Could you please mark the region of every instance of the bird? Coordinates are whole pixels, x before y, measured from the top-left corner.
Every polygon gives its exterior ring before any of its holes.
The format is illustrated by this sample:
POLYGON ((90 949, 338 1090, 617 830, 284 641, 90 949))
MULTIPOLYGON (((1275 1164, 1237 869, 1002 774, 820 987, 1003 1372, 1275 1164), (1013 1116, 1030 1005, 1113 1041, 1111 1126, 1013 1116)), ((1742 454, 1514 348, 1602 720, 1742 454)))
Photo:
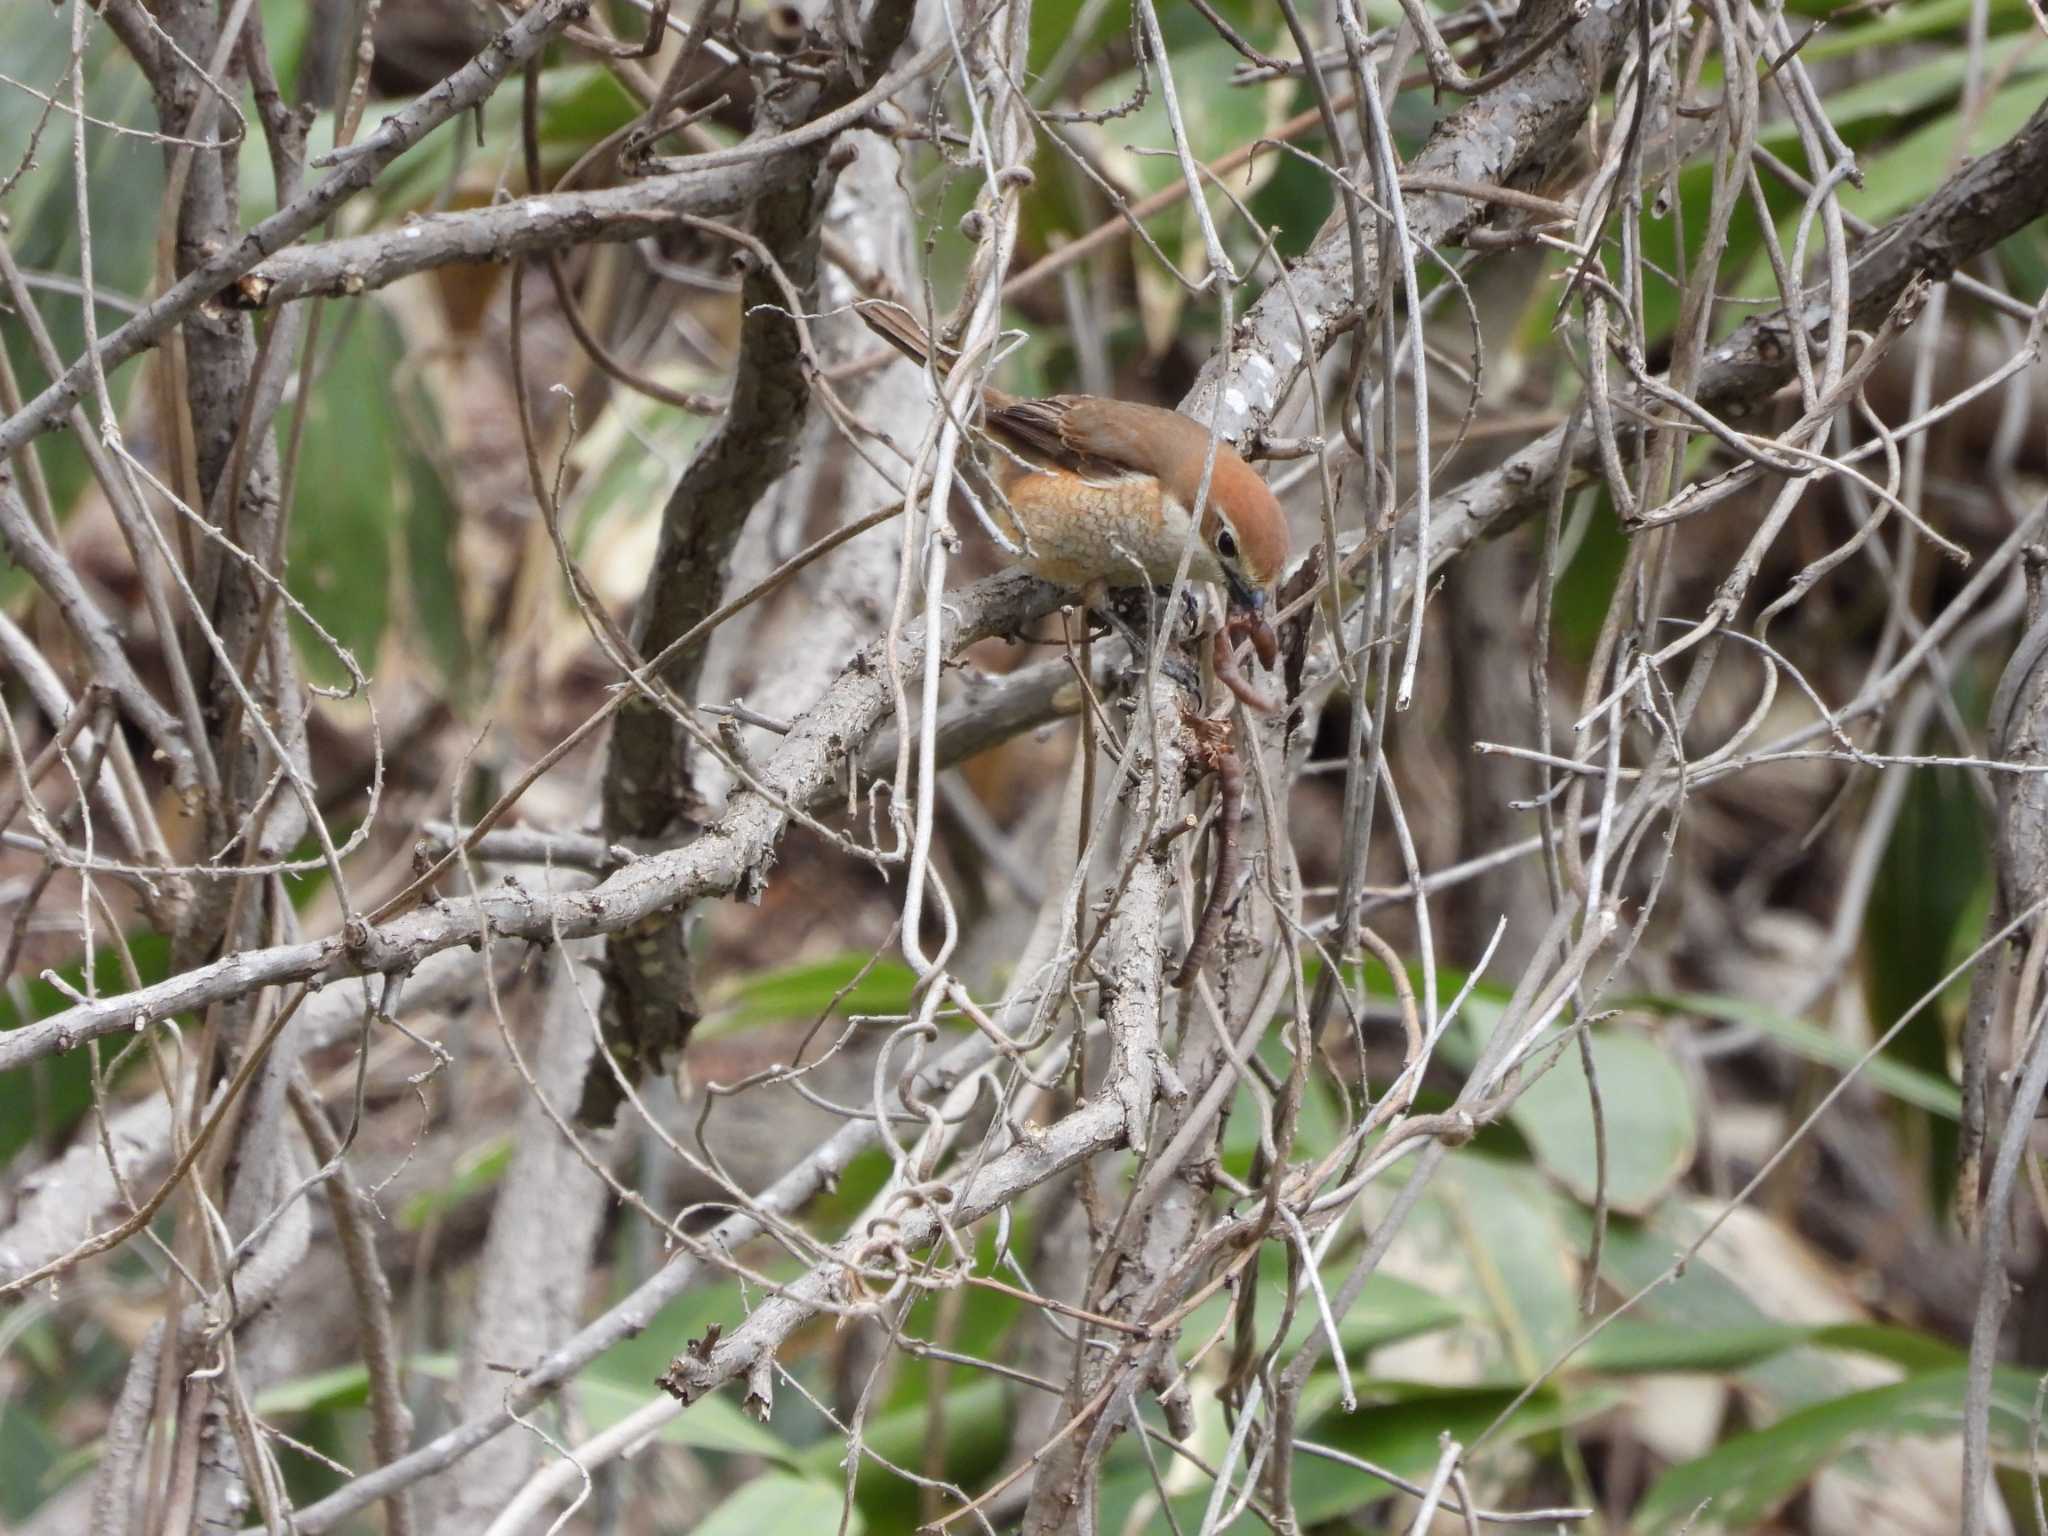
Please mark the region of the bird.
MULTIPOLYGON (((1045 580, 1082 591, 1105 614, 1096 598, 1109 587, 1170 586, 1187 551, 1197 503, 1202 515, 1187 567, 1192 578, 1224 587, 1233 616, 1256 618, 1288 560, 1289 538, 1285 516, 1268 485, 1227 442, 1216 439, 1205 497, 1200 492, 1213 437, 1209 427, 1173 409, 1081 394, 1024 399, 987 386, 981 394, 978 427, 994 446, 989 466, 1002 503, 992 509, 996 523, 1024 552, 1021 564, 1045 580)), ((943 379, 953 362, 902 305, 870 298, 855 306, 872 330, 920 366, 933 365, 943 379)))

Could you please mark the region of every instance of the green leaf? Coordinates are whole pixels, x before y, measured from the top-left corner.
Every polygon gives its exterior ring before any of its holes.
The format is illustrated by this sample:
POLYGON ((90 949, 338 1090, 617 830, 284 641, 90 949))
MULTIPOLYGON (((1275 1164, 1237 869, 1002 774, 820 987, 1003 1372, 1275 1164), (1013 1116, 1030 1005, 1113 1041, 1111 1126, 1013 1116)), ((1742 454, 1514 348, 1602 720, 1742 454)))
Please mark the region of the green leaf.
MULTIPOLYGON (((1954 1368, 1916 1375, 1896 1384, 1834 1397, 1787 1414, 1769 1426, 1728 1439, 1699 1459, 1670 1468, 1650 1490, 1637 1513, 1640 1530, 1651 1532, 1679 1528, 1703 1503, 1709 1507, 1694 1531, 1754 1529, 1823 1467, 1854 1446, 1906 1436, 1947 1436, 1960 1424, 1967 1371, 1954 1368)), ((2034 1392, 2033 1377, 2018 1371, 2000 1371, 1993 1382, 1993 1438, 2014 1450, 2024 1443, 2034 1392)))
MULTIPOLYGON (((910 1399, 884 1413, 871 1416, 863 1440, 869 1452, 858 1468, 856 1497, 859 1511, 875 1529, 908 1532, 918 1527, 921 1495, 917 1485, 891 1471, 891 1466, 922 1470, 936 1432, 932 1399, 906 1394, 910 1399)), ((1012 1428, 1011 1403, 1020 1388, 988 1375, 980 1375, 944 1393, 942 1414, 945 1476, 961 1486, 976 1486, 999 1471, 1012 1428)), ((805 1447, 798 1460, 804 1473, 840 1486, 845 1440, 828 1429, 819 1440, 805 1447)), ((914 1365, 904 1373, 916 1380, 923 1371, 914 1365)), ((953 1380, 967 1373, 955 1370, 953 1380)))
MULTIPOLYGON (((1037 0, 1031 11, 1030 69, 1034 77, 1041 73, 1075 37, 1076 29, 1086 9, 1086 0, 1037 0)), ((1080 42, 1107 45, 1128 31, 1129 19, 1123 8, 1111 5, 1097 7, 1088 36, 1080 42)))
MULTIPOLYGON (((980 1374, 971 1381, 944 1394, 944 1417, 949 1429, 950 1451, 957 1455, 974 1447, 960 1443, 960 1437, 984 1439, 999 1449, 1009 1429, 1004 1409, 1008 1388, 1002 1379, 980 1374)), ((921 1466, 924 1447, 929 1435, 930 1403, 915 1402, 869 1418, 863 1440, 875 1456, 897 1465, 921 1466)), ((802 1451, 797 1462, 805 1472, 822 1477, 830 1476, 844 1454, 845 1446, 837 1436, 828 1436, 802 1451)))
POLYGON ((857 1015, 900 1015, 908 1011, 916 974, 900 961, 878 960, 871 954, 848 953, 736 979, 718 989, 705 1019, 694 1032, 698 1038, 708 1038, 790 1020, 813 1020, 830 1010, 842 1017, 857 1015))
MULTIPOLYGON (((1000 1358, 1027 1304, 1005 1290, 969 1284, 956 1293, 927 1294, 911 1305, 901 1326, 907 1337, 932 1338, 950 1334, 945 1343, 953 1352, 976 1358, 1000 1358)), ((889 1409, 926 1406, 933 1391, 933 1377, 925 1365, 914 1365, 899 1372, 886 1398, 880 1399, 889 1409)), ((996 1275, 1000 1264, 997 1227, 991 1222, 972 1235, 975 1273, 996 1275)), ((1031 1253, 1036 1245, 1033 1214, 1019 1211, 1010 1224, 1009 1241, 1018 1252, 1031 1253)), ((943 1378, 948 1391, 973 1379, 969 1370, 949 1365, 943 1378)))
MULTIPOLYGON (((1669 1055, 1652 1041, 1630 1032, 1596 1030, 1588 1036, 1601 1095, 1607 1157, 1607 1201, 1613 1209, 1639 1215, 1659 1201, 1691 1166, 1697 1145, 1697 1128, 1688 1084, 1669 1055)), ((1507 1113, 1534 1150, 1540 1165, 1581 1200, 1592 1204, 1597 1186, 1597 1160, 1587 1079, 1579 1050, 1568 1044, 1557 1063, 1524 1091, 1507 1113)))
MULTIPOLYGON (((365 1367, 359 1363, 311 1373, 272 1385, 259 1393, 254 1404, 258 1412, 267 1417, 359 1408, 368 1400, 368 1375, 365 1367)), ((446 1381, 453 1380, 458 1368, 456 1358, 446 1353, 408 1358, 405 1368, 412 1373, 446 1381)))
MULTIPOLYGON (((34 1140, 54 1147, 91 1105, 91 1054, 76 1049, 0 1074, 0 1167, 34 1140)), ((156 934, 139 933, 126 939, 128 952, 144 985, 163 979, 168 970, 169 940, 156 934)), ((102 942, 95 950, 95 995, 124 992, 130 987, 118 947, 102 942)), ((31 1020, 47 1017, 73 1006, 68 995, 38 976, 25 984, 31 1020)), ((0 1033, 24 1024, 10 997, 0 993, 0 1033)), ((83 992, 83 964, 74 964, 57 970, 69 987, 83 992)), ((111 1062, 126 1040, 118 1036, 99 1047, 102 1063, 111 1062)))
POLYGON ((1627 1375, 1696 1372, 1723 1372, 1741 1368, 1811 1342, 1820 1330, 1774 1323, 1713 1328, 1668 1321, 1637 1321, 1625 1318, 1608 1326, 1573 1357, 1574 1369, 1603 1374, 1627 1375))
POLYGON ((14 1401, 0 1401, 0 1514, 11 1521, 27 1519, 44 1499, 85 1469, 68 1456, 43 1419, 14 1401))
MULTIPOLYGON (((782 1439, 750 1416, 727 1395, 710 1394, 695 1401, 680 1415, 661 1426, 657 1436, 661 1441, 702 1450, 756 1456, 795 1466, 797 1454, 782 1439)), ((645 1406, 658 1390, 650 1384, 631 1386, 588 1372, 573 1387, 594 1432, 602 1431, 645 1406)))
MULTIPOLYGON (((1313 1159, 1331 1151, 1347 1130, 1330 1086, 1319 1074, 1310 1074, 1304 1083, 1294 1142, 1295 1156, 1313 1159)), ((1225 1125, 1223 1157, 1226 1168, 1240 1179, 1249 1175, 1259 1142, 1263 1115, 1251 1088, 1239 1085, 1225 1125)), ((1285 1079, 1293 1061, 1283 1040, 1271 1034, 1258 1047, 1258 1057, 1275 1076, 1285 1079)))
MULTIPOLYGON (((1323 1411, 1335 1401, 1335 1385, 1324 1372, 1312 1377, 1303 1401, 1304 1439, 1359 1458, 1409 1481, 1426 1482, 1441 1455, 1440 1435, 1447 1433, 1469 1446, 1516 1399, 1513 1387, 1448 1388, 1394 1380, 1361 1383, 1356 1412, 1323 1411)), ((1302 1451, 1294 1460, 1292 1483, 1295 1511, 1304 1530, 1360 1517, 1368 1507, 1395 1494, 1394 1486, 1349 1464, 1302 1451)), ((1104 1479, 1099 1531, 1167 1532, 1170 1528, 1159 1508, 1157 1489, 1138 1452, 1125 1440, 1104 1479)), ((1568 1400, 1545 1388, 1521 1405, 1489 1442, 1490 1450, 1552 1433, 1610 1409, 1621 1395, 1604 1391, 1576 1393, 1568 1400)), ((1213 1488, 1207 1477, 1191 1476, 1170 1453, 1154 1449, 1162 1473, 1169 1481, 1173 1513, 1184 1533, 1199 1529, 1213 1488)), ((1228 1432, 1218 1418, 1211 1424, 1199 1403, 1196 1451, 1207 1459, 1221 1449, 1208 1435, 1228 1432)), ((1227 1529, 1233 1533, 1263 1533, 1267 1528, 1249 1511, 1227 1529)))
POLYGON ((400 1210, 397 1222, 403 1231, 418 1231, 433 1217, 443 1214, 462 1202, 494 1186, 509 1165, 514 1140, 507 1134, 499 1134, 469 1149, 458 1159, 447 1183, 437 1188, 422 1191, 409 1199, 400 1210))
MULTIPOLYGON (((61 104, 45 116, 45 103, 12 85, 0 89, 0 180, 15 175, 41 122, 33 158, 4 201, 8 246, 21 269, 75 279, 81 274, 80 233, 68 89, 70 11, 64 8, 9 4, 0 27, 7 74, 46 93, 55 91, 61 104)), ((155 219, 162 192, 165 155, 148 137, 94 130, 88 134, 86 175, 95 282, 104 299, 96 317, 102 336, 128 316, 113 298, 141 299, 149 285, 155 258, 155 219)), ((158 128, 148 83, 107 27, 92 25, 87 30, 82 73, 89 115, 149 132, 158 128)), ((60 521, 93 479, 83 452, 68 430, 43 434, 33 446, 60 521)), ((72 293, 37 291, 34 300, 60 358, 78 357, 84 348, 83 304, 72 293)), ((48 384, 24 328, 10 312, 0 330, 25 395, 32 397, 48 384)), ((118 413, 145 367, 111 370, 106 381, 118 413)), ((0 602, 31 585, 27 575, 0 557, 0 602)))
POLYGON ((2027 78, 1998 91, 1984 105, 1966 137, 1958 131, 1962 125, 1955 115, 1944 116, 1864 163, 1865 186, 1861 191, 1844 190, 1843 207, 1874 223, 1882 223, 1923 200, 1948 178, 1961 156, 1978 156, 1993 150, 2016 133, 2042 103, 2041 83, 2027 78))
MULTIPOLYGON (((1468 1445, 1490 1426, 1517 1396, 1514 1388, 1446 1388, 1412 1383, 1372 1383, 1360 1389, 1361 1406, 1354 1414, 1333 1413, 1314 1425, 1307 1438, 1369 1461, 1407 1479, 1425 1482, 1438 1462, 1444 1433, 1468 1445)), ((1305 1453, 1295 1461, 1296 1510, 1305 1526, 1337 1518, 1395 1492, 1391 1485, 1353 1468, 1305 1453)), ((1498 1446, 1549 1433, 1607 1410, 1617 1396, 1598 1392, 1576 1393, 1567 1398, 1545 1388, 1523 1403, 1488 1444, 1498 1446)))
MULTIPOLYGON (((400 497, 393 466, 399 439, 389 382, 403 354, 395 331, 374 304, 352 309, 346 322, 325 332, 340 339, 317 372, 308 402, 290 526, 288 588, 366 673, 372 669, 391 609, 391 554, 400 497)), ((292 625, 308 672, 330 686, 346 682, 348 671, 330 647, 295 614, 292 625)), ((280 452, 290 430, 290 410, 279 412, 280 452)))
POLYGON ((1693 1320, 1640 1320, 1625 1317, 1606 1328, 1573 1358, 1573 1367, 1590 1372, 1623 1375, 1741 1370, 1789 1351, 1810 1346, 1885 1359, 1917 1373, 1959 1366, 1965 1357, 1949 1343, 1909 1328, 1870 1324, 1806 1326, 1764 1323, 1706 1327, 1693 1320))
POLYGON ((408 376, 405 402, 397 417, 404 431, 399 464, 409 495, 402 531, 402 574, 406 585, 400 610, 423 651, 458 693, 467 681, 473 657, 464 618, 464 584, 457 560, 457 536, 461 513, 449 490, 449 471, 436 462, 436 453, 446 441, 435 399, 416 371, 408 376))
POLYGON ((1533 1373, 1571 1339, 1578 1327, 1574 1246, 1560 1218, 1560 1200, 1535 1170, 1468 1151, 1452 1156, 1435 1183, 1429 1204, 1441 1211, 1470 1268, 1476 1295, 1482 1298, 1506 1340, 1511 1372, 1521 1378, 1533 1373))
MULTIPOLYGON (((1880 19, 1859 26, 1826 29, 1801 52, 1808 64, 1835 57, 1867 56, 1869 50, 1960 29, 1967 23, 1972 7, 1980 0, 1921 0, 1917 3, 1898 5, 1880 19)), ((1991 0, 1985 11, 1992 33, 2026 22, 2025 0, 1991 0)), ((1852 5, 1856 0, 1828 0, 1816 9, 1831 10, 1852 5)))
MULTIPOLYGON (((1900 1018, 1950 970, 1957 941, 1967 919, 1982 915, 1977 894, 1988 889, 1989 869, 1982 811, 1962 770, 1936 769, 1912 773, 1866 917, 1864 950, 1873 1019, 1887 1022, 1900 1018)), ((1889 1053, 1930 1073, 1943 1070, 1946 1054, 1939 1008, 1924 1010, 1888 1048, 1889 1053)))
MULTIPOLYGON (((1614 513, 1611 499, 1602 488, 1588 492, 1598 498, 1589 516, 1584 535, 1558 579, 1553 600, 1553 631, 1561 654, 1582 664, 1590 660, 1628 554, 1629 540, 1614 513)), ((1549 337, 1550 309, 1540 315, 1545 341, 1549 337)))
MULTIPOLYGON (((1698 1253, 1687 1260, 1681 1272, 1650 1289, 1631 1314, 1634 1321, 1729 1334, 1780 1324, 1710 1258, 1698 1253)), ((1648 1220, 1619 1219, 1610 1224, 1602 1262, 1602 1278, 1618 1294, 1632 1295, 1666 1275, 1674 1258, 1699 1240, 1711 1213, 1693 1205, 1675 1201, 1666 1203, 1648 1220)), ((1793 1348, 1761 1355, 1740 1371, 1742 1383, 1752 1398, 1776 1413, 1834 1397, 1861 1385, 1829 1349, 1795 1343, 1793 1348)))
MULTIPOLYGON (((1356 1303, 1337 1323, 1337 1333, 1349 1356, 1360 1359, 1371 1349, 1446 1328, 1464 1319, 1465 1315, 1454 1303, 1432 1292, 1388 1274, 1374 1274, 1360 1291, 1356 1303)), ((1309 1328, 1321 1325, 1312 1315, 1301 1318, 1301 1337, 1305 1338, 1309 1328)))
MULTIPOLYGON (((261 0, 263 38, 275 76, 291 92, 298 77, 305 39, 311 20, 310 9, 299 0, 261 0)), ((348 58, 349 67, 353 67, 355 55, 351 49, 348 58)), ((267 163, 268 156, 252 157, 262 159, 267 163)))
MULTIPOLYGON (((1630 1005, 1672 1012, 1687 1012, 1753 1028, 1777 1045, 1803 1059, 1846 1073, 1864 1054, 1864 1048, 1812 1024, 1736 998, 1710 994, 1681 994, 1668 997, 1649 997, 1633 1000, 1630 1005)), ((1871 1085, 1902 1102, 1954 1120, 1960 1115, 1960 1092, 1951 1082, 1881 1054, 1865 1067, 1862 1075, 1871 1085)))
MULTIPOLYGON (((645 1329, 620 1340, 591 1362, 587 1373, 621 1385, 644 1388, 656 1381, 674 1359, 715 1324, 726 1330, 746 1315, 739 1284, 735 1279, 693 1287, 663 1307, 645 1329)), ((621 1300, 633 1289, 622 1267, 613 1276, 613 1300, 621 1300)), ((799 1273, 793 1261, 769 1265, 765 1271, 774 1279, 799 1273)))
POLYGON ((1968 1362, 1965 1352, 1945 1340, 1914 1329, 1894 1325, 1855 1323, 1825 1326, 1814 1330, 1814 1343, 1827 1348, 1857 1352, 1891 1361, 1916 1374, 1963 1366, 1968 1362))
MULTIPOLYGON (((1957 48, 1842 89, 1824 99, 1828 121, 1841 133, 1868 124, 1891 127, 1910 114, 1957 102, 1971 66, 1967 49, 1957 48)), ((1987 46, 1983 60, 1988 78, 1997 79, 2009 66, 2014 78, 2023 78, 2048 67, 2048 58, 2031 46, 2035 39, 2019 34, 1987 46)), ((1798 143, 1796 128, 1785 123, 1772 132, 1773 148, 1782 143, 1784 152, 1792 151, 1798 143)), ((1877 45, 1845 37, 1838 39, 1843 51, 1856 52, 1877 45)), ((1953 133, 1957 118, 1944 118, 1953 133)))
MULTIPOLYGON (((691 1528, 691 1536, 812 1536, 819 1531, 839 1531, 845 1489, 840 1484, 772 1472, 746 1484, 691 1528)), ((865 1527, 856 1508, 845 1527, 849 1536, 857 1536, 865 1527)))

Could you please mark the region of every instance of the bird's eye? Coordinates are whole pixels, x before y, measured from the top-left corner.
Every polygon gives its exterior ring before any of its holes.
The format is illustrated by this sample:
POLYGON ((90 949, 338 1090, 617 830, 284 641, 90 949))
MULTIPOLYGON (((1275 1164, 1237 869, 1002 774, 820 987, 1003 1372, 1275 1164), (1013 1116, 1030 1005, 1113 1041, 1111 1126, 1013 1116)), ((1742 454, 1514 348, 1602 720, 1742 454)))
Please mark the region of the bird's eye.
POLYGON ((1226 559, 1235 559, 1237 555, 1237 548, 1235 539, 1229 531, 1220 531, 1216 539, 1216 549, 1221 556, 1226 559))

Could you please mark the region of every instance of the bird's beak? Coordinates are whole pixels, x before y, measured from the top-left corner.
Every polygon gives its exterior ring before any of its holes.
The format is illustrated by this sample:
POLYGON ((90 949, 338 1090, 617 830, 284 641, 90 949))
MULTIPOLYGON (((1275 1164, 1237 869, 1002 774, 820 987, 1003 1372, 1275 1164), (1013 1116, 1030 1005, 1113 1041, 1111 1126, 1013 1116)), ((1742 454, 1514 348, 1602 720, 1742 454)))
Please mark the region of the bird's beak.
POLYGON ((1231 608, 1247 611, 1254 614, 1261 612, 1267 598, 1264 591, 1249 584, 1237 570, 1226 566, 1223 571, 1231 608))

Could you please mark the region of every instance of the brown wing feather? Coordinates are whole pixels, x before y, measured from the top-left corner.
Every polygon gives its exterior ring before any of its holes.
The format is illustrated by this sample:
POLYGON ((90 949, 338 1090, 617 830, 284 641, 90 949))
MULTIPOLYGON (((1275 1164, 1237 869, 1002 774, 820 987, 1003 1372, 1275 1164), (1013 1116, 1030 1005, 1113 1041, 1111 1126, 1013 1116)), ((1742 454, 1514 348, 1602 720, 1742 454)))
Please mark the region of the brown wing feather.
POLYGON ((1190 429, 1207 441, 1191 421, 1171 411, 1084 395, 1064 395, 1041 399, 1019 399, 988 391, 987 425, 1010 439, 1021 450, 1101 479, 1134 474, 1159 475, 1163 449, 1178 429, 1190 429))
MULTIPOLYGON (((933 356, 934 348, 930 337, 905 306, 881 300, 861 300, 854 306, 861 319, 879 336, 921 367, 933 356)), ((942 377, 949 369, 954 358, 941 347, 938 351, 938 366, 942 377)))
POLYGON ((1074 452, 1118 464, 1126 470, 1170 479, 1172 468, 1206 448, 1207 434, 1191 419, 1170 409, 1096 397, 1062 396, 1065 409, 1062 425, 1063 442, 1074 452))
POLYGON ((1055 460, 1064 460, 1070 457, 1064 433, 1066 406, 1061 399, 1021 399, 988 390, 984 421, 988 428, 1010 440, 1013 446, 1025 452, 1055 460))

